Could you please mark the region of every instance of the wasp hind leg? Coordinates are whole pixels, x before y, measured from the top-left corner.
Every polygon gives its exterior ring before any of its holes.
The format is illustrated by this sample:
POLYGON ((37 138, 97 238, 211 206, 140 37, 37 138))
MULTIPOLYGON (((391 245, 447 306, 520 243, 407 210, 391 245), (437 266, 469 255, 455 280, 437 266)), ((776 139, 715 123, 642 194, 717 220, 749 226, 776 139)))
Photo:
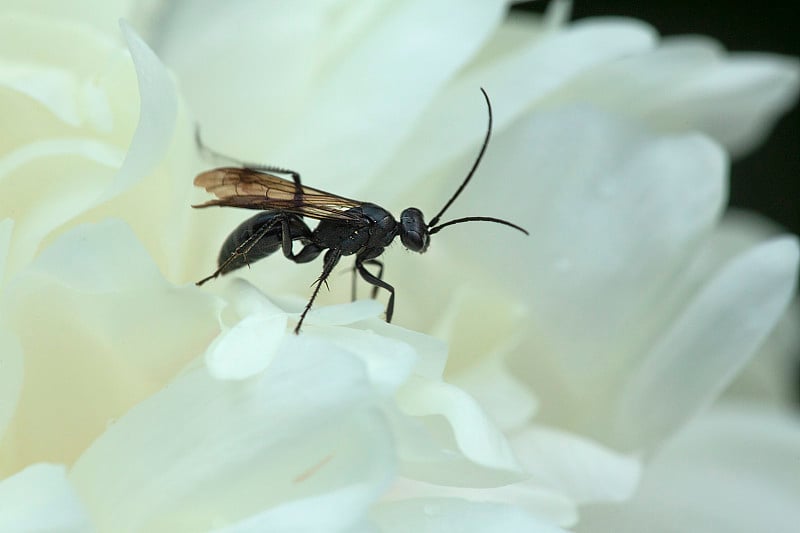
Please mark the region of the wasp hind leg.
POLYGON ((259 172, 276 173, 290 176, 298 189, 298 194, 302 186, 300 173, 296 171, 282 167, 249 162, 240 160, 213 150, 203 143, 200 132, 200 128, 198 124, 195 127, 195 142, 200 152, 208 158, 229 163, 244 168, 254 170, 259 172))
POLYGON ((292 245, 294 240, 308 241, 312 232, 303 221, 295 215, 275 215, 269 212, 262 212, 239 225, 226 240, 220 252, 217 270, 209 276, 197 282, 198 286, 214 278, 250 264, 270 255, 281 248, 287 258, 297 263, 307 262, 318 256, 322 249, 312 244, 307 245, 297 254, 292 253, 292 245))
MULTIPOLYGON (((270 223, 266 224, 247 238, 232 251, 225 260, 219 262, 218 268, 210 275, 196 282, 196 286, 201 286, 205 283, 229 271, 230 267, 239 259, 243 259, 245 264, 250 265, 247 259, 247 255, 277 224, 282 222, 286 225, 286 222, 278 219, 273 219, 270 223)), ((233 269, 239 267, 235 265, 233 269)))

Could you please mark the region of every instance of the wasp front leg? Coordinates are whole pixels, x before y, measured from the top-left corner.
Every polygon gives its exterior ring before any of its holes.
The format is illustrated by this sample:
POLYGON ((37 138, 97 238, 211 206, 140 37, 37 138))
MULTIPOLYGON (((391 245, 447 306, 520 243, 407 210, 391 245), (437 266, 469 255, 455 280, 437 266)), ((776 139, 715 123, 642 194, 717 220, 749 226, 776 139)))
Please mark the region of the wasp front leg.
POLYGON ((327 283, 327 279, 340 259, 341 257, 341 250, 337 249, 330 249, 325 253, 322 273, 316 281, 313 293, 302 313, 294 331, 295 334, 299 334, 303 322, 308 312, 311 308, 323 283, 327 283))

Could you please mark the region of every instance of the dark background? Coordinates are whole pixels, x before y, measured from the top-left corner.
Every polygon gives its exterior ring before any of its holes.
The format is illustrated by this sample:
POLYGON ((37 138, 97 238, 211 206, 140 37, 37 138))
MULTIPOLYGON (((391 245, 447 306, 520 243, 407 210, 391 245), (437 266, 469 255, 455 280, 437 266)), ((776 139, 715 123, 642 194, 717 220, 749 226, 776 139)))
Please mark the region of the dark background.
MULTIPOLYGON (((800 23, 793 4, 789 2, 716 1, 696 2, 649 2, 628 0, 608 1, 576 0, 573 5, 573 19, 595 16, 628 16, 642 20, 654 26, 661 35, 702 34, 715 38, 731 51, 750 51, 773 52, 800 57, 800 23)), ((800 107, 796 106, 781 118, 764 144, 732 164, 729 204, 761 213, 785 227, 791 233, 800 234, 800 126, 800 107)), ((542 12, 548 2, 538 1, 519 4, 515 9, 542 12)), ((800 354, 797 354, 798 366, 797 378, 798 392, 796 397, 800 400, 800 354)))

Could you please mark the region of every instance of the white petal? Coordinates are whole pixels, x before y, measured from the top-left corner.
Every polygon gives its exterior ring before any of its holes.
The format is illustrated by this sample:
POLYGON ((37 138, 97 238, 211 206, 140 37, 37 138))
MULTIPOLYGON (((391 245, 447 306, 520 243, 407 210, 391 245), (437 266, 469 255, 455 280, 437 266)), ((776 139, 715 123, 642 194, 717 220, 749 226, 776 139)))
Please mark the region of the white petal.
POLYGON ((797 381, 786 378, 797 374, 797 355, 800 351, 800 330, 797 326, 800 322, 800 301, 795 297, 790 303, 784 314, 754 356, 725 392, 726 396, 756 400, 794 408, 797 402, 797 381))
POLYGON ((524 384, 516 378, 506 363, 505 358, 493 356, 487 354, 467 371, 455 378, 454 382, 475 398, 499 428, 505 432, 520 428, 533 417, 538 405, 538 400, 524 384))
POLYGON ((794 238, 784 237, 758 245, 732 261, 696 295, 643 360, 628 381, 621 395, 616 421, 618 434, 629 446, 649 445, 659 441, 715 398, 749 359, 775 325, 794 294, 798 263, 798 243, 794 238))
POLYGON ((56 279, 72 289, 89 292, 102 293, 168 286, 161 276, 158 269, 124 221, 109 219, 100 223, 82 225, 73 229, 45 248, 25 274, 35 273, 56 279))
MULTIPOLYGON (((309 498, 347 487, 361 487, 360 496, 349 501, 357 508, 341 509, 345 516, 354 516, 380 494, 394 472, 389 430, 369 407, 370 387, 359 360, 324 343, 288 334, 272 364, 264 372, 244 381, 216 381, 201 366, 179 377, 169 387, 145 400, 112 425, 81 457, 71 472, 71 478, 100 528, 168 529, 177 526, 197 530, 226 526, 288 502, 309 498)), ((277 512, 275 523, 292 518, 277 512)))
POLYGON ((100 224, 80 226, 67 233, 44 251, 31 267, 17 275, 4 290, 2 308, 8 327, 19 339, 24 355, 25 370, 23 391, 16 414, 0 447, 2 456, 12 457, 17 467, 43 460, 71 463, 105 428, 107 423, 159 388, 190 360, 199 354, 218 331, 217 314, 220 301, 195 287, 176 288, 166 283, 128 228, 120 221, 108 221, 100 224), (54 401, 60 406, 53 410, 54 401))
POLYGON ((335 305, 331 305, 312 310, 307 317, 308 323, 323 325, 338 326, 351 324, 376 317, 384 311, 383 305, 376 300, 360 300, 351 303, 335 305))
POLYGON ((537 519, 516 507, 495 503, 480 503, 450 498, 419 498, 380 504, 371 514, 383 533, 406 532, 413 531, 417 533, 444 533, 449 532, 470 533, 482 533, 492 531, 531 533, 567 533, 562 529, 554 526, 543 520, 537 519))
POLYGON ((181 81, 181 89, 202 128, 205 142, 219 151, 237 156, 289 165, 294 163, 275 161, 274 146, 294 119, 305 98, 316 73, 321 43, 326 43, 331 24, 326 25, 328 11, 317 2, 300 5, 295 3, 235 1, 221 4, 212 0, 174 2, 156 18, 157 27, 151 28, 148 40, 181 81))
POLYGON ((429 380, 438 380, 442 378, 448 355, 448 344, 433 336, 387 323, 380 319, 372 319, 361 323, 358 326, 384 337, 396 340, 413 347, 417 355, 414 370, 415 375, 429 380))
POLYGON ((724 203, 725 157, 719 147, 700 136, 654 137, 624 121, 583 107, 537 114, 498 135, 471 187, 447 217, 476 213, 501 216, 531 230, 530 238, 488 223, 446 233, 452 251, 489 275, 530 306, 531 324, 528 344, 511 360, 518 377, 532 384, 540 397, 559 398, 543 407, 545 416, 562 423, 603 424, 598 412, 613 390, 615 366, 628 364, 649 337, 661 331, 662 301, 670 292, 676 275, 715 223, 724 203))
POLYGON ((426 421, 431 433, 442 440, 437 451, 441 456, 437 458, 425 457, 406 457, 406 471, 410 477, 424 481, 446 484, 480 486, 492 486, 521 479, 519 466, 506 439, 492 423, 474 399, 458 388, 443 382, 425 380, 414 376, 398 392, 397 405, 404 414, 426 421), (443 419, 430 415, 441 415, 443 419), (448 461, 453 464, 448 468, 448 461))
MULTIPOLYGON (((0 327, 0 442, 15 414, 20 396, 24 379, 24 362, 22 348, 16 335, 0 327)), ((0 461, 0 465, 4 465, 6 461, 4 457, 0 461)))
POLYGON ((725 145, 732 153, 739 155, 749 150, 763 139, 779 116, 791 107, 796 100, 800 83, 800 64, 795 59, 766 54, 734 54, 725 62, 706 69, 698 76, 673 89, 662 88, 662 94, 670 94, 666 101, 654 102, 653 108, 645 117, 657 125, 673 131, 690 127, 704 131, 725 145))
POLYGON ((20 66, 5 66, 0 69, 0 79, 4 88, 26 96, 44 107, 60 120, 73 127, 80 126, 81 119, 74 95, 78 90, 78 80, 74 73, 61 69, 43 67, 35 68, 20 66))
MULTIPOLYGON (((796 385, 785 378, 795 372, 797 361, 796 355, 800 352, 800 310, 800 302, 795 298, 780 321, 755 355, 726 391, 727 395, 773 402, 785 405, 794 405, 796 385)), ((710 280, 726 263, 760 243, 783 234, 785 230, 774 223, 752 212, 729 211, 707 241, 700 255, 694 260, 690 275, 685 275, 683 283, 693 290, 710 280)))
MULTIPOLYGON (((375 318, 376 312, 383 309, 383 305, 371 299, 351 303, 319 307, 319 313, 309 313, 304 324, 303 335, 323 339, 361 358, 374 385, 388 397, 393 396, 399 386, 405 382, 412 372, 431 379, 440 379, 446 356, 446 346, 438 339, 388 324, 381 319, 375 318), (352 326, 347 328, 337 327, 342 325, 352 326)), ((286 313, 254 286, 242 280, 235 280, 226 293, 231 304, 241 318, 246 318, 252 314, 268 316, 286 313)), ((286 307, 293 308, 293 302, 286 307)))
POLYGON ((504 1, 491 0, 478 2, 410 0, 402 3, 393 3, 383 16, 376 19, 342 56, 334 59, 331 72, 325 72, 314 85, 300 121, 288 130, 282 156, 288 161, 300 161, 305 154, 312 153, 315 157, 304 165, 308 174, 321 177, 323 189, 330 184, 348 183, 345 193, 359 190, 387 163, 399 144, 408 137, 409 128, 419 119, 438 90, 472 57, 500 23, 506 8, 504 1), (353 157, 353 147, 360 147, 359 157, 353 157), (445 26, 439 22, 446 19, 450 22, 445 26))
POLYGON ((439 485, 401 478, 392 487, 389 493, 384 496, 384 501, 397 502, 401 503, 405 500, 421 498, 428 499, 447 498, 458 499, 476 503, 490 503, 512 505, 548 523, 566 527, 574 525, 578 519, 577 503, 563 493, 546 487, 534 479, 496 487, 484 488, 458 487, 439 485))
POLYGON ((126 22, 122 21, 120 26, 129 48, 136 70, 139 87, 140 103, 139 121, 127 154, 111 185, 104 191, 102 201, 108 200, 130 188, 143 177, 151 173, 170 145, 177 116, 177 92, 174 81, 156 55, 126 22))
POLYGON ((578 504, 593 503, 607 501, 623 501, 631 496, 637 485, 640 473, 640 464, 636 459, 624 456, 587 439, 582 438, 576 435, 541 427, 532 427, 514 435, 511 441, 513 449, 533 481, 563 494, 578 504))
POLYGON ((323 531, 333 533, 374 533, 374 530, 365 523, 367 508, 376 498, 375 489, 366 484, 325 491, 317 496, 300 499, 279 505, 275 508, 258 514, 224 528, 215 529, 214 533, 252 533, 290 531, 294 533, 315 533, 323 531))
POLYGON ((418 356, 413 346, 405 342, 367 330, 363 331, 356 329, 332 327, 315 327, 309 326, 304 333, 312 337, 318 337, 358 356, 364 364, 371 381, 382 396, 391 397, 397 392, 398 388, 408 380, 415 368, 418 356))
POLYGON ((45 237, 77 214, 90 208, 122 159, 122 152, 107 143, 81 139, 57 139, 31 143, 5 155, 0 162, 0 173, 4 178, 4 195, 15 199, 13 207, 9 199, 2 206, 2 212, 14 216, 15 224, 7 265, 8 273, 14 273, 27 264, 35 255, 45 237), (68 172, 53 174, 53 165, 69 168, 68 172))
POLYGON ((126 124, 124 118, 115 113, 115 135, 111 137, 102 131, 102 138, 96 138, 91 118, 85 108, 89 86, 103 86, 110 81, 124 79, 128 70, 112 40, 89 27, 62 21, 17 14, 0 17, 0 31, 4 36, 1 52, 14 60, 0 74, 0 82, 16 90, 3 92, 3 107, 9 109, 8 119, 15 123, 15 134, 0 141, 0 172, 4 193, 0 199, 0 216, 12 216, 16 222, 7 270, 15 273, 34 256, 45 236, 74 216, 92 206, 121 160, 122 152, 115 143, 124 133, 126 124), (42 48, 41 42, 48 42, 50 46, 42 48), (81 126, 80 132, 68 126, 81 126))
POLYGON ((132 4, 132 0, 112 0, 99 3, 92 0, 80 0, 72 1, 67 4, 58 0, 5 0, 4 5, 4 10, 25 12, 47 18, 67 20, 74 24, 91 25, 112 37, 116 37, 119 17, 124 15, 132 4))
POLYGON ((446 374, 448 380, 462 388, 473 396, 501 430, 507 433, 525 424, 533 415, 537 406, 537 400, 528 388, 514 376, 505 361, 506 356, 520 345, 529 318, 517 301, 506 294, 491 291, 486 287, 475 287, 466 285, 457 287, 438 321, 439 325, 434 331, 439 337, 452 339, 446 374))
MULTIPOLYGON (((363 363, 374 393, 392 402, 383 406, 384 411, 389 415, 405 471, 416 473, 426 479, 448 480, 452 483, 485 486, 520 479, 520 473, 510 471, 507 444, 471 398, 451 385, 437 385, 441 378, 441 366, 438 373, 431 372, 432 365, 424 361, 434 354, 437 361, 443 359, 443 350, 440 342, 375 319, 370 319, 349 328, 323 326, 307 322, 301 336, 305 341, 320 341, 332 346, 338 346, 359 358, 363 363), (408 380, 427 381, 417 373, 417 366, 421 372, 433 374, 426 387, 408 386, 408 380), (400 402, 413 407, 405 413, 398 412, 392 405, 399 388, 400 402), (444 414, 443 423, 427 423, 426 418, 434 412, 444 414), (456 428, 457 442, 452 439, 452 426, 456 428)), ((215 358, 214 365, 223 365, 222 360, 240 362, 233 350, 237 349, 263 358, 263 346, 277 341, 260 338, 264 328, 246 329, 254 336, 245 343, 220 341, 221 349, 211 347, 215 358)), ((253 311, 255 317, 264 314, 250 285, 239 282, 241 301, 250 303, 241 306, 234 300, 234 307, 253 311)), ((247 367, 254 373, 264 366, 263 359, 258 359, 260 365, 247 367)), ((343 310, 347 306, 334 306, 343 310)), ((242 323, 229 332, 234 332, 242 323)))
POLYGON ((658 48, 603 65, 575 80, 559 96, 558 102, 574 100, 589 101, 615 113, 646 121, 658 130, 671 132, 698 130, 710 135, 737 155, 754 146, 763 136, 779 115, 795 101, 800 83, 800 66, 795 59, 769 54, 725 53, 716 41, 698 37, 679 37, 665 40, 658 48))
POLYGON ((373 318, 348 328, 325 326, 307 323, 301 337, 307 339, 318 339, 337 346, 357 356, 363 362, 374 392, 392 402, 396 395, 403 412, 398 412, 391 402, 382 407, 390 418, 404 472, 423 478, 457 484, 487 486, 519 479, 521 475, 509 464, 508 447, 503 438, 470 397, 451 385, 441 384, 441 371, 427 379, 417 372, 431 373, 431 364, 426 362, 432 347, 437 360, 441 359, 442 346, 439 342, 431 343, 434 339, 405 330, 373 318), (443 418, 429 417, 430 414, 443 414, 443 418))
POLYGON ((106 35, 84 24, 76 24, 59 17, 39 16, 33 13, 3 11, 0 20, 5 37, 0 46, 0 53, 3 57, 15 60, 9 64, 33 66, 54 67, 61 69, 67 68, 80 76, 84 76, 98 70, 95 53, 106 54, 113 51, 115 36, 106 35), (49 33, 58 47, 35 47, 36 42, 40 43, 44 33, 49 33))
MULTIPOLYGON (((219 379, 245 379, 265 369, 270 363, 287 332, 288 315, 284 311, 262 308, 244 316, 241 320, 219 336, 209 347, 206 353, 206 363, 212 375, 219 379)), ((391 397, 408 378, 416 366, 418 356, 412 344, 384 335, 380 335, 371 331, 322 325, 310 315, 304 324, 303 335, 309 339, 321 339, 357 356, 363 361, 371 382, 386 397, 391 397)), ((364 314, 364 310, 374 310, 382 306, 370 300, 320 308, 327 323, 342 322, 346 324, 365 316, 373 316, 371 312, 364 314)), ((234 306, 241 310, 255 309, 251 302, 241 304, 234 300, 234 306)), ((254 297, 246 291, 235 291, 246 301, 254 297)))
MULTIPOLYGON (((530 110, 532 106, 541 105, 560 92, 565 84, 582 73, 619 57, 645 50, 653 46, 655 36, 652 28, 635 21, 609 20, 576 24, 539 40, 533 27, 526 46, 508 52, 501 58, 489 56, 459 75, 430 103, 415 130, 416 134, 407 139, 381 173, 379 193, 384 196, 396 194, 400 191, 413 191, 421 180, 425 180, 426 194, 432 194, 430 173, 456 157, 466 157, 471 163, 486 127, 486 111, 478 87, 486 88, 493 104, 495 137, 488 155, 494 153, 501 142, 499 133, 530 110)), ((457 166, 452 175, 463 175, 470 164, 466 162, 457 166)), ((494 179, 509 179, 507 166, 494 179)), ((445 189, 450 192, 455 186, 450 175, 445 189)), ((494 175, 486 171, 487 165, 483 163, 481 173, 484 177, 494 175)), ((435 183, 441 183, 441 174, 437 174, 435 183)))
POLYGON ((359 189, 384 164, 435 93, 474 54, 500 22, 506 7, 502 0, 464 3, 454 0, 433 3, 415 0, 401 3, 386 2, 374 7, 351 3, 327 7, 252 3, 226 4, 220 13, 204 4, 190 8, 182 6, 173 22, 181 26, 178 34, 165 30, 164 55, 183 79, 189 100, 194 103, 212 146, 246 159, 285 161, 287 165, 301 165, 304 173, 315 177, 314 186, 336 189, 346 195, 359 189))
MULTIPOLYGON (((724 200, 725 159, 718 147, 699 136, 654 138, 610 117, 581 108, 537 116, 508 132, 486 158, 484 176, 507 176, 501 179, 474 181, 469 197, 463 198, 464 212, 498 213, 534 232, 527 240, 512 232, 485 225, 481 229, 497 236, 478 247, 466 244, 477 236, 472 232, 451 232, 448 242, 462 243, 461 250, 479 250, 483 258, 507 257, 503 263, 491 262, 497 277, 519 292, 525 291, 532 297, 537 320, 547 320, 538 326, 573 347, 581 346, 582 360, 574 366, 605 364, 594 355, 604 347, 597 345, 597 339, 621 328, 630 315, 636 316, 659 298, 655 290, 665 284, 687 255, 688 247, 712 228, 724 200)), ((613 350, 621 349, 616 338, 613 350)))
POLYGON ((597 506, 587 509, 577 530, 582 533, 604 532, 633 533, 644 531, 656 533, 699 531, 706 533, 750 533, 756 531, 775 533, 794 533, 800 520, 800 462, 796 459, 800 445, 800 423, 795 414, 742 406, 717 408, 693 421, 671 442, 662 449, 645 472, 640 489, 632 500, 618 506, 597 506))
POLYGON ((219 379, 246 379, 264 370, 271 362, 286 332, 288 317, 283 313, 272 314, 258 313, 246 317, 229 330, 224 332, 210 345, 205 354, 207 368, 212 377, 219 379))
POLYGON ((0 530, 12 532, 35 532, 55 531, 67 533, 89 532, 93 530, 87 515, 73 488, 66 477, 65 466, 40 463, 32 465, 12 476, 0 481, 0 530))
POLYGON ((263 292, 253 285, 246 281, 238 278, 232 281, 225 289, 224 294, 230 303, 232 308, 236 313, 239 319, 246 317, 252 314, 257 314, 262 313, 268 315, 272 315, 285 312, 282 308, 274 303, 263 292))
POLYGON ((10 249, 10 243, 14 225, 14 220, 6 218, 0 221, 0 284, 4 284, 7 275, 6 266, 10 249))
POLYGON ((549 3, 544 14, 543 19, 545 27, 555 30, 566 26, 570 19, 572 10, 572 0, 556 0, 549 3))

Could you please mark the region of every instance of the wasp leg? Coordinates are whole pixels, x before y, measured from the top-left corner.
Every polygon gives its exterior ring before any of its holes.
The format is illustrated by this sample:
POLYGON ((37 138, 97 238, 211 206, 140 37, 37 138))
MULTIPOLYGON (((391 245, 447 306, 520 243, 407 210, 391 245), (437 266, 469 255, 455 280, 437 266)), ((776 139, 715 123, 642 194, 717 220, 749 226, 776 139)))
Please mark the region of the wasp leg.
POLYGON ((373 291, 373 299, 378 287, 389 291, 390 295, 386 310, 386 321, 391 322, 394 306, 395 288, 384 281, 379 277, 382 275, 382 268, 378 277, 369 272, 363 264, 374 261, 375 260, 367 260, 365 261, 357 259, 356 264, 356 268, 363 279, 368 283, 374 286, 373 291))
POLYGON ((286 258, 298 264, 310 262, 316 258, 324 249, 311 242, 307 243, 296 255, 293 251, 293 240, 299 239, 306 242, 310 240, 312 233, 310 229, 304 225, 305 230, 303 235, 296 235, 292 234, 290 225, 286 221, 282 225, 282 252, 286 258))
MULTIPOLYGON (((377 277, 378 279, 382 280, 384 269, 384 265, 381 261, 374 259, 362 263, 365 265, 369 264, 378 266, 378 270, 377 277)), ((378 286, 373 286, 371 294, 371 298, 374 299, 377 297, 378 290, 378 286)))
POLYGON ((247 253, 263 238, 268 234, 271 229, 279 223, 288 224, 285 220, 279 219, 275 219, 272 223, 267 224, 244 241, 230 254, 226 260, 219 264, 218 268, 210 275, 196 282, 196 286, 200 286, 208 281, 217 277, 222 274, 231 263, 241 256, 247 263, 247 253))
MULTIPOLYGON (((369 259, 362 262, 363 265, 377 265, 378 269, 377 278, 382 280, 384 269, 384 263, 376 259, 369 259)), ((357 268, 354 266, 352 270, 352 287, 351 291, 352 301, 356 301, 356 294, 357 268)), ((370 297, 374 300, 377 296, 378 286, 373 286, 370 297)))
POLYGON ((310 243, 303 247, 300 252, 291 256, 292 257, 286 256, 291 260, 296 263, 300 264, 309 262, 315 259, 324 249, 320 247, 313 243, 310 243))
POLYGON ((326 283, 327 278, 329 277, 333 269, 341 257, 341 251, 338 249, 329 249, 324 256, 324 263, 322 273, 316 281, 313 293, 302 313, 298 322, 294 330, 294 334, 299 334, 303 322, 308 312, 312 306, 323 283, 326 283))
POLYGON ((352 267, 351 288, 351 301, 356 301, 357 297, 357 270, 355 266, 352 267))
POLYGON ((283 174, 291 176, 298 190, 299 195, 302 186, 300 173, 293 170, 281 167, 248 162, 240 160, 213 150, 202 142, 199 125, 195 125, 195 141, 199 151, 207 157, 226 162, 249 169, 262 172, 269 172, 283 174))

